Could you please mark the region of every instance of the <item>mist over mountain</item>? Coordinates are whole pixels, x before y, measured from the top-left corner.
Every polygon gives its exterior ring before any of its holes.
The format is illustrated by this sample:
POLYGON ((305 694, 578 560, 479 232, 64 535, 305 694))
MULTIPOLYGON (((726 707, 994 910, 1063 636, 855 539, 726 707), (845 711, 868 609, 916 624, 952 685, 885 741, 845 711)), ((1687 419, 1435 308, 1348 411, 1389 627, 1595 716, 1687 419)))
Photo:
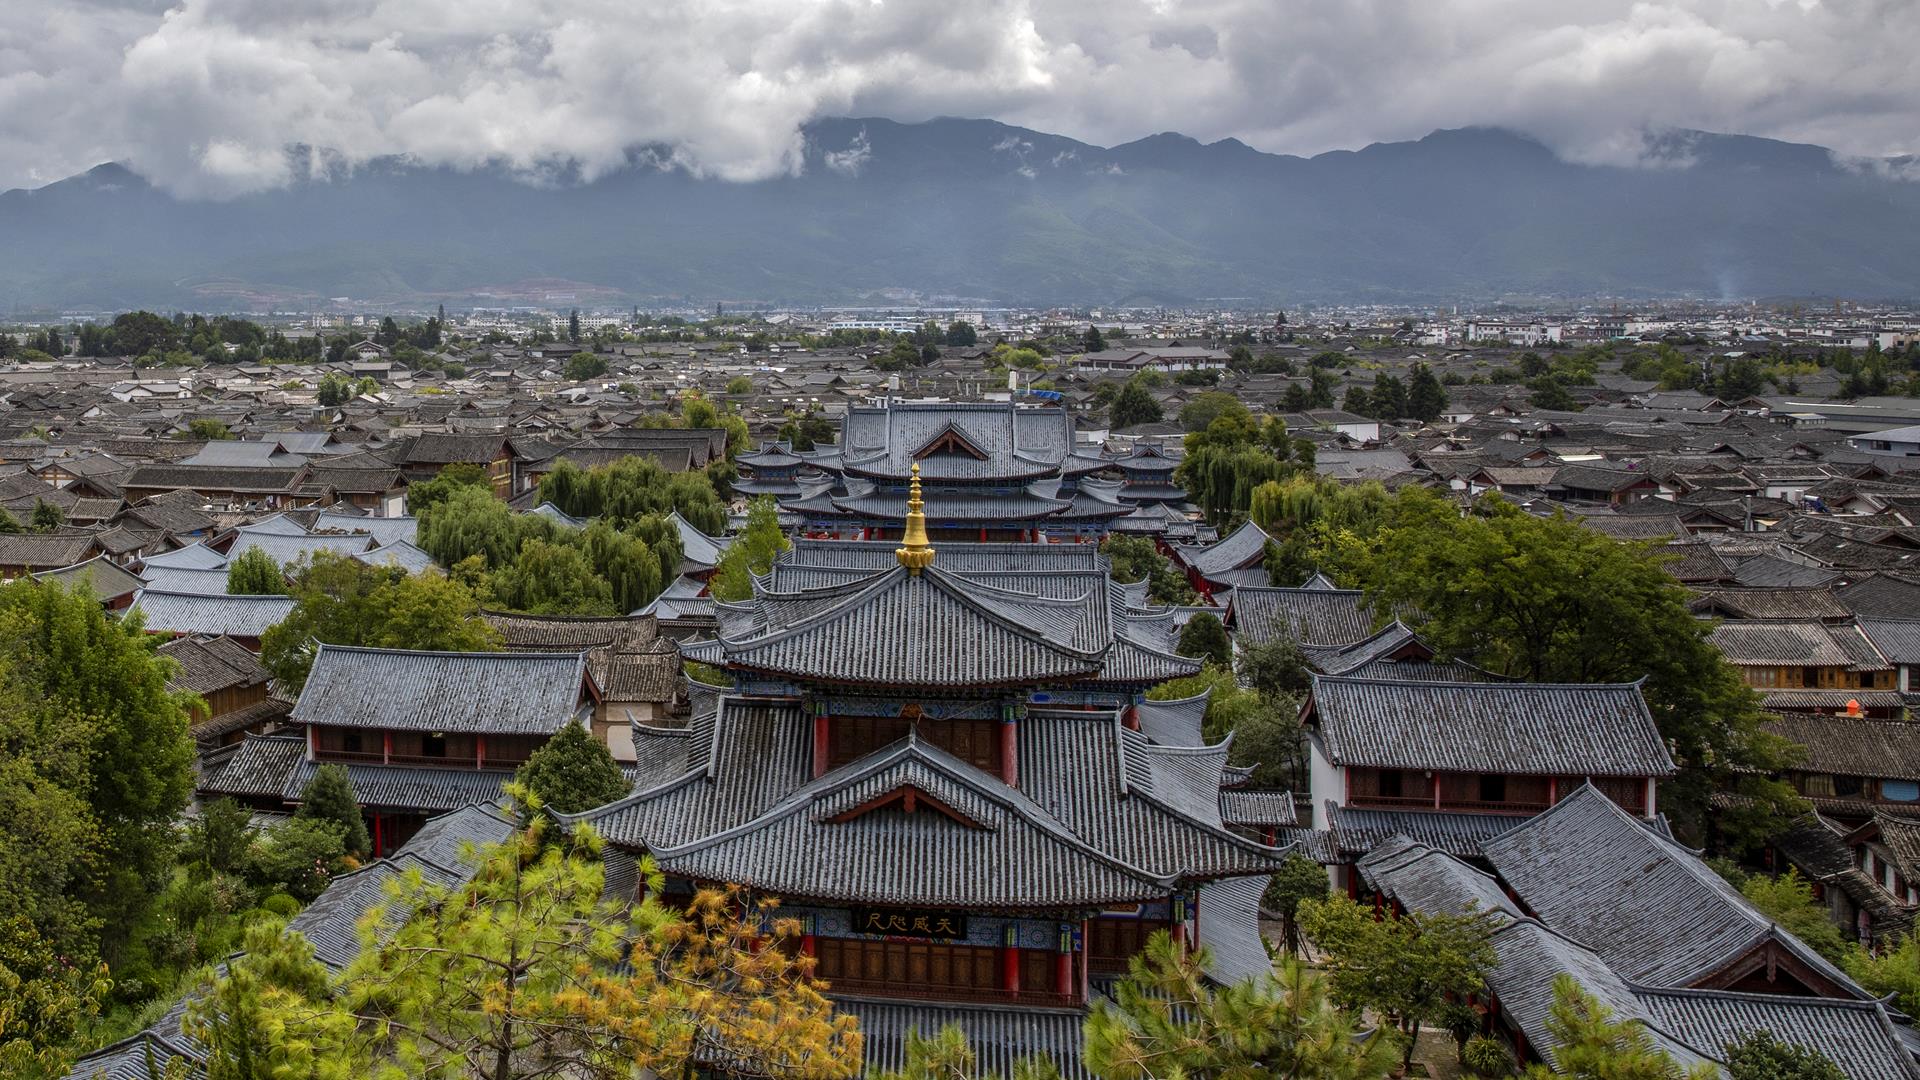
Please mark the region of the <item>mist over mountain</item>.
POLYGON ((1108 148, 986 120, 827 119, 807 125, 805 167, 796 175, 747 184, 699 178, 660 165, 664 150, 636 150, 631 166, 588 183, 381 162, 222 202, 180 201, 114 164, 41 188, 0 195, 0 313, 47 306, 231 308, 304 305, 336 296, 379 302, 609 303, 733 299, 774 303, 877 303, 931 295, 1026 303, 1171 304, 1221 298, 1282 305, 1307 300, 1454 301, 1508 296, 1835 296, 1904 299, 1920 295, 1920 183, 1914 161, 1848 165, 1821 148, 1741 136, 1676 131, 1647 142, 1647 164, 1634 168, 1569 163, 1528 137, 1497 129, 1462 129, 1307 158, 1267 154, 1230 139, 1206 145, 1171 132, 1108 148))

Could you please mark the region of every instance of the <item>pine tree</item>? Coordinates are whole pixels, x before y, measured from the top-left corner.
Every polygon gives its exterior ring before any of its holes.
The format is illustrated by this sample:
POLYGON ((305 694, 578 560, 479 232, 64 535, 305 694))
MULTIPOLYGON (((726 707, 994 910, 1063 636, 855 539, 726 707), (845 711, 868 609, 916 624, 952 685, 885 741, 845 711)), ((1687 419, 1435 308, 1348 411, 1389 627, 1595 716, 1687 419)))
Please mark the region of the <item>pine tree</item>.
POLYGON ((287 590, 286 578, 279 563, 263 549, 257 546, 249 546, 228 564, 227 593, 235 595, 284 595, 287 590))
POLYGON ((1129 380, 1116 395, 1109 409, 1109 419, 1112 427, 1122 429, 1141 424, 1156 423, 1162 420, 1163 414, 1160 404, 1139 381, 1129 380))
POLYGON ((1745 1033, 1726 1046, 1724 1056, 1729 1080, 1845 1080, 1845 1073, 1830 1059, 1816 1051, 1782 1041, 1764 1028, 1745 1033))
POLYGON ((361 857, 371 852, 371 842, 350 776, 344 766, 336 763, 320 765, 301 793, 301 804, 295 816, 299 818, 334 822, 341 827, 344 847, 348 853, 361 857))
POLYGON ((574 309, 570 312, 568 324, 568 340, 576 343, 581 340, 581 324, 578 309, 574 309))
POLYGON ((1083 336, 1083 351, 1090 353, 1103 351, 1107 346, 1103 335, 1097 326, 1089 324, 1083 336))
POLYGON ((1373 416, 1373 402, 1365 388, 1356 384, 1348 388, 1341 402, 1341 409, 1358 416, 1373 416))
POLYGON ((862 1067, 860 1038, 854 1017, 837 1013, 812 980, 813 960, 794 949, 799 922, 776 916, 776 901, 747 898, 738 889, 697 891, 680 912, 660 903, 665 878, 643 861, 647 897, 633 908, 609 898, 598 838, 584 826, 562 843, 547 842, 547 822, 536 804, 528 828, 483 852, 473 880, 452 886, 415 875, 398 879, 389 888, 386 920, 362 920, 359 955, 324 996, 302 995, 313 972, 280 950, 280 974, 234 990, 232 971, 215 986, 207 1013, 232 1006, 259 1025, 205 1025, 200 1029, 214 1059, 242 1057, 262 1063, 261 1073, 341 1080, 348 1077, 455 1076, 504 1080, 559 1071, 574 1080, 627 1080, 641 1074, 676 1080, 712 1073, 850 1080, 862 1067))
POLYGON ((64 524, 66 520, 65 514, 59 507, 44 500, 36 498, 31 518, 31 528, 37 532, 50 532, 64 524))
POLYGON ((1406 415, 1421 422, 1437 420, 1448 404, 1448 397, 1443 387, 1427 364, 1419 363, 1413 367, 1408 388, 1406 415))
POLYGON ((1129 974, 1112 988, 1113 1000, 1097 1000, 1085 1024, 1085 1065, 1099 1080, 1147 1080, 1158 1077, 1313 1077, 1328 1080, 1383 1080, 1396 1063, 1394 1035, 1380 1030, 1361 1038, 1360 1014, 1336 1007, 1323 977, 1292 957, 1279 961, 1274 970, 1231 985, 1217 986, 1207 978, 1208 956, 1204 948, 1175 949, 1166 930, 1156 930, 1130 965, 1129 974))
POLYGON ((1555 1044, 1555 1069, 1536 1064, 1526 1074, 1527 1080, 1550 1080, 1566 1076, 1577 1080, 1709 1080, 1719 1074, 1713 1065, 1702 1062, 1688 1070, 1659 1048, 1643 1024, 1633 1019, 1615 1020, 1611 1010, 1581 989, 1572 977, 1563 973, 1554 979, 1554 998, 1546 1024, 1555 1044))
POLYGON ((517 772, 516 780, 548 807, 562 813, 578 813, 604 805, 626 795, 631 786, 608 750, 579 723, 569 723, 530 756, 517 772))

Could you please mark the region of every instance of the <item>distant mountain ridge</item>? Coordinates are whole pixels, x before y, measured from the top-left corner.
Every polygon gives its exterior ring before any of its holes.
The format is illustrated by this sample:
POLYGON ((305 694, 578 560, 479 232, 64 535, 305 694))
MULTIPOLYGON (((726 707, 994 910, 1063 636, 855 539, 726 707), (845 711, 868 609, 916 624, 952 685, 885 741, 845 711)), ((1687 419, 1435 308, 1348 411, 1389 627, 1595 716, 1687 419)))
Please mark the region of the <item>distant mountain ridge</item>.
POLYGON ((339 295, 379 302, 566 300, 617 304, 674 298, 808 304, 936 295, 1018 303, 1175 304, 1221 298, 1280 304, 1330 299, 1437 302, 1523 296, 1827 296, 1899 300, 1920 295, 1920 181, 1896 178, 1911 160, 1852 167, 1821 148, 1744 136, 1672 131, 1648 142, 1649 166, 1626 168, 1567 163, 1534 139, 1499 129, 1467 128, 1307 158, 1263 153, 1231 138, 1208 144, 1171 132, 1108 148, 988 120, 941 119, 917 124, 843 117, 810 123, 800 175, 741 185, 653 167, 663 156, 639 149, 630 167, 590 182, 527 183, 502 171, 427 168, 394 159, 224 202, 179 201, 116 164, 37 189, 0 193, 0 313, 35 306, 211 308, 301 304, 339 295))

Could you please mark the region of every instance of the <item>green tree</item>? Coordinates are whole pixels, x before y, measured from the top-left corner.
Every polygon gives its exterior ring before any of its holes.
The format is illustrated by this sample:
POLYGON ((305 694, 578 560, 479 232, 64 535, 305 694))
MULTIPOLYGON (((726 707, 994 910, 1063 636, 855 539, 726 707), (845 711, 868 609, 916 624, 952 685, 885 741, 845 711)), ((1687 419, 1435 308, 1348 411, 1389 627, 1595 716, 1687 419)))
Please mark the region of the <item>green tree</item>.
POLYGON ((362 857, 371 852, 372 846, 354 786, 345 766, 335 763, 321 765, 302 790, 296 817, 334 823, 340 826, 341 838, 347 854, 362 857))
POLYGON ((549 809, 563 813, 579 813, 607 804, 625 796, 631 788, 620 767, 605 746, 578 723, 569 723, 530 756, 517 772, 515 779, 549 809))
POLYGON ((31 529, 36 532, 50 532, 65 524, 67 515, 59 507, 42 499, 36 498, 30 521, 31 529))
POLYGON ((361 923, 361 950, 324 1000, 307 999, 303 1008, 282 1009, 251 1057, 297 1061, 307 1052, 344 1075, 389 1080, 421 1076, 512 1080, 559 1070, 578 1080, 626 1080, 638 1074, 685 1080, 719 1068, 748 1075, 850 1078, 860 1070, 859 1039, 852 1016, 838 1016, 811 980, 812 958, 788 954, 799 923, 775 918, 771 901, 748 901, 736 891, 701 890, 682 915, 657 899, 665 880, 646 863, 647 898, 630 909, 608 897, 597 837, 583 827, 567 842, 547 843, 544 818, 536 814, 528 828, 480 855, 479 872, 467 885, 448 886, 415 874, 393 880, 386 904, 361 923), (382 914, 405 920, 396 931, 382 914))
POLYGON ((1179 418, 1182 427, 1189 432, 1206 430, 1220 415, 1232 413, 1250 416, 1245 406, 1235 395, 1220 391, 1210 391, 1196 395, 1180 409, 1179 418))
POLYGON ((1442 385, 1426 363, 1416 363, 1412 370, 1407 390, 1406 415, 1417 420, 1429 422, 1438 419, 1448 404, 1448 397, 1442 385))
POLYGON ((0 591, 0 657, 8 658, 0 688, 1 713, 13 730, 0 752, 0 815, 8 816, 4 852, 7 889, 0 889, 0 916, 10 901, 56 946, 85 958, 97 933, 99 954, 112 964, 121 960, 132 929, 166 879, 174 853, 173 823, 191 795, 193 752, 185 697, 168 689, 173 663, 154 654, 155 640, 144 633, 138 616, 110 619, 97 598, 85 585, 69 591, 58 583, 15 582, 0 591))
POLYGON ((1113 579, 1126 585, 1146 579, 1149 583, 1148 598, 1150 602, 1165 605, 1185 605, 1198 603, 1199 597, 1188 580, 1155 545, 1150 538, 1115 533, 1107 536, 1101 543, 1101 550, 1109 559, 1113 579))
POLYGON ((280 564, 262 548, 252 544, 229 562, 227 569, 227 593, 237 595, 285 595, 287 588, 286 576, 280 564))
POLYGON ((1099 352, 1106 349, 1107 345, 1103 335, 1097 326, 1090 323, 1082 336, 1081 346, 1083 351, 1088 353, 1099 352))
POLYGON ((1862 949, 1851 950, 1844 959, 1843 966, 1851 977, 1875 996, 1894 995, 1894 1006, 1903 1013, 1914 1016, 1920 1008, 1920 938, 1909 932, 1874 954, 1862 949))
POLYGON ((1362 1038, 1359 1016, 1335 1006, 1323 977, 1293 958, 1281 960, 1274 971, 1227 986, 1216 986, 1206 975, 1206 949, 1176 949, 1163 929, 1152 934, 1144 951, 1131 960, 1128 975, 1114 986, 1112 1000, 1097 999, 1085 1023, 1085 1064, 1099 1080, 1149 1080, 1160 1077, 1224 1080, 1239 1077, 1312 1077, 1327 1080, 1380 1080, 1390 1074, 1396 1058, 1393 1038, 1377 1032, 1362 1038))
POLYGON ((1427 491, 1401 490, 1357 518, 1358 526, 1329 533, 1312 558, 1339 580, 1364 588, 1377 611, 1418 611, 1423 617, 1416 629, 1441 652, 1520 680, 1593 684, 1641 680, 1648 705, 1682 772, 1665 784, 1662 805, 1691 835, 1706 837, 1709 799, 1718 791, 1740 796, 1712 812, 1713 832, 1735 852, 1763 841, 1805 808, 1789 787, 1765 778, 1791 763, 1790 746, 1760 729, 1756 696, 1708 640, 1709 627, 1691 613, 1686 592, 1667 572, 1657 551, 1620 543, 1562 517, 1538 518, 1498 499, 1484 499, 1464 517, 1453 504, 1427 491))
POLYGON ((577 309, 572 309, 569 314, 568 323, 568 340, 572 342, 578 342, 583 338, 579 313, 577 309))
POLYGON ((1244 683, 1264 696, 1275 699, 1305 693, 1311 686, 1311 670, 1296 641, 1289 636, 1265 643, 1249 643, 1243 638, 1240 643, 1237 671, 1244 683))
POLYGON ((1176 651, 1179 655, 1200 659, 1213 666, 1230 668, 1232 659, 1232 643, 1221 621, 1209 612, 1202 611, 1195 614, 1189 619, 1179 634, 1176 651))
POLYGON ((190 1000, 183 1022, 183 1032, 207 1049, 206 1080, 267 1080, 278 1077, 343 1080, 349 1075, 347 1061, 327 1058, 326 1052, 346 1041, 342 1024, 316 1025, 300 1038, 289 1038, 290 1028, 313 1024, 316 1017, 331 1017, 329 973, 316 959, 306 937, 277 920, 265 917, 248 928, 244 940, 244 954, 229 963, 221 976, 207 980, 206 991, 190 1000))
POLYGON ((443 566, 450 567, 473 555, 483 555, 489 568, 496 569, 512 564, 526 539, 554 540, 558 536, 560 525, 541 515, 517 515, 488 489, 462 485, 438 499, 418 514, 417 544, 443 566))
POLYGON ((1782 1041, 1767 1030, 1759 1029, 1744 1033, 1725 1047, 1724 1058, 1730 1080, 1845 1080, 1846 1075, 1833 1061, 1816 1051, 1782 1041))
POLYGON ((262 635, 261 661, 288 694, 298 694, 310 669, 316 644, 444 651, 496 651, 500 636, 477 615, 478 605, 472 593, 460 583, 434 571, 411 575, 392 566, 374 567, 338 553, 320 551, 297 569, 288 591, 296 603, 289 616, 262 635))
POLYGON ((615 615, 611 585, 597 573, 584 552, 570 545, 529 538, 521 545, 515 559, 493 571, 488 580, 493 602, 510 610, 549 615, 615 615))
POLYGON ((600 377, 606 375, 609 370, 609 365, 605 357, 589 351, 580 351, 571 356, 565 366, 565 377, 571 381, 583 381, 600 377))
POLYGON ((17 917, 0 920, 0 1075, 12 1077, 60 1077, 72 1063, 74 1044, 100 1010, 110 985, 105 964, 80 963, 40 936, 31 922, 17 917))
POLYGON ((771 496, 761 496, 750 505, 745 525, 729 545, 709 582, 709 593, 718 600, 728 601, 746 600, 752 596, 752 575, 767 573, 777 556, 791 546, 779 525, 777 504, 771 496))
POLYGON ((1561 1076, 1579 1080, 1711 1080, 1718 1072, 1711 1064, 1701 1062, 1687 1069, 1659 1048, 1645 1026, 1635 1019, 1614 1020, 1612 1011, 1581 989, 1571 976, 1563 974, 1554 979, 1554 999, 1546 1024, 1555 1045, 1555 1068, 1536 1064, 1525 1073, 1527 1080, 1552 1080, 1561 1076))
POLYGON ((1578 402, 1567 389, 1561 378, 1556 375, 1547 374, 1534 379, 1528 384, 1531 391, 1530 402, 1535 409, 1561 411, 1578 411, 1580 407, 1578 402))
POLYGON ((1396 376, 1381 375, 1376 380, 1369 400, 1373 411, 1368 414, 1379 419, 1393 421, 1407 414, 1407 393, 1404 385, 1396 376))
POLYGON ((1843 962, 1850 950, 1824 904, 1815 901, 1811 884, 1793 868, 1785 874, 1773 878, 1762 874, 1749 877, 1740 887, 1743 894, 1762 914, 1836 964, 1843 962))
POLYGON ((246 859, 245 877, 256 887, 267 893, 283 892, 304 903, 314 901, 334 878, 348 868, 343 830, 339 822, 309 817, 295 817, 280 821, 255 835, 246 859))
POLYGON ((478 488, 491 495, 492 483, 485 466, 474 463, 453 463, 443 467, 429 480, 410 484, 407 490, 408 511, 417 517, 451 497, 455 492, 468 488, 478 488))
POLYGON ((4 508, 0 508, 0 534, 19 534, 24 530, 17 518, 9 511, 4 508))
POLYGON ((1118 392, 1108 410, 1110 424, 1113 428, 1123 429, 1142 424, 1158 423, 1162 420, 1163 414, 1160 404, 1138 380, 1129 380, 1118 392))
POLYGON ((977 335, 972 323, 956 320, 949 325, 946 334, 946 344, 950 347, 970 347, 977 344, 977 335))
POLYGON ((1274 874, 1263 894, 1262 906, 1279 915, 1282 924, 1284 948, 1288 954, 1298 956, 1301 949, 1299 915, 1302 903, 1324 901, 1329 893, 1329 882, 1325 869, 1312 859, 1296 851, 1287 857, 1280 870, 1274 874))
POLYGON ((220 874, 238 874, 244 870, 247 851, 252 839, 250 812, 231 798, 222 797, 205 802, 196 816, 187 824, 187 839, 181 855, 204 880, 220 874))
POLYGON ((1344 411, 1360 416, 1374 416, 1374 406, 1372 398, 1364 387, 1355 384, 1348 387, 1341 401, 1340 408, 1344 411))
POLYGON ((223 421, 213 418, 198 418, 189 422, 181 437, 186 438, 214 441, 232 440, 237 438, 223 421))
POLYGON ((738 375, 729 380, 726 386, 726 392, 730 395, 746 395, 753 393, 753 382, 747 375, 738 375))
POLYGON ((356 395, 355 383, 345 375, 337 371, 328 373, 322 377, 318 387, 317 399, 319 404, 325 407, 335 407, 347 404, 356 395))
POLYGON ((1492 928, 1486 914, 1414 914, 1376 919, 1374 911, 1338 894, 1322 901, 1304 901, 1299 912, 1303 931, 1323 952, 1335 996, 1351 1008, 1368 1008, 1397 1024, 1403 1034, 1403 1065, 1411 1065, 1413 1041, 1422 1023, 1436 1016, 1450 999, 1461 999, 1485 989, 1485 974, 1498 962, 1490 938, 1492 928))
POLYGON ((728 512, 707 477, 698 473, 670 473, 649 458, 625 457, 611 464, 584 471, 564 460, 542 480, 540 498, 576 518, 603 518, 620 528, 637 519, 676 511, 696 528, 713 536, 725 530, 728 512))

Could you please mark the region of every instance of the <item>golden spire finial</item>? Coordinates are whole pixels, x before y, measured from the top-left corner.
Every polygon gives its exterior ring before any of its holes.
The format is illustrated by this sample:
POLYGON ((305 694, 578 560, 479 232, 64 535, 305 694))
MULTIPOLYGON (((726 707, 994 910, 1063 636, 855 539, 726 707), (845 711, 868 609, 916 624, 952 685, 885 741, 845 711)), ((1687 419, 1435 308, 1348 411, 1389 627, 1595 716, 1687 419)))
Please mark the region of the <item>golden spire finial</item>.
POLYGON ((926 532, 919 477, 920 465, 916 462, 912 464, 907 516, 902 547, 896 549, 896 559, 916 577, 921 570, 934 562, 935 554, 926 532))

